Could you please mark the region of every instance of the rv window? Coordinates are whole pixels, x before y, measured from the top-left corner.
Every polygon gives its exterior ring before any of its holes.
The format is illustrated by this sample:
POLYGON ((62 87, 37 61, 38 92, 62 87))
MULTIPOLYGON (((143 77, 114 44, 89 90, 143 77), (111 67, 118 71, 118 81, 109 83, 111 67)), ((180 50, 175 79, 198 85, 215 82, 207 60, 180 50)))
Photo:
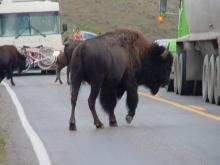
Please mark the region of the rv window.
POLYGON ((31 34, 34 35, 38 35, 39 33, 48 34, 58 34, 59 32, 59 24, 58 13, 53 12, 50 12, 46 13, 34 13, 30 14, 30 25, 35 28, 31 28, 31 34))
POLYGON ((17 15, 19 14, 5 14, 7 15, 3 15, 0 17, 1 27, 1 36, 14 36, 18 34, 22 33, 22 35, 29 35, 28 26, 28 16, 23 14, 17 15))
POLYGON ((43 35, 56 34, 60 34, 59 23, 60 25, 58 12, 47 12, 45 13, 37 13, 17 14, 6 14, 0 15, 0 36, 5 37, 11 36, 15 36, 17 38, 21 36, 40 35, 45 34, 43 35))

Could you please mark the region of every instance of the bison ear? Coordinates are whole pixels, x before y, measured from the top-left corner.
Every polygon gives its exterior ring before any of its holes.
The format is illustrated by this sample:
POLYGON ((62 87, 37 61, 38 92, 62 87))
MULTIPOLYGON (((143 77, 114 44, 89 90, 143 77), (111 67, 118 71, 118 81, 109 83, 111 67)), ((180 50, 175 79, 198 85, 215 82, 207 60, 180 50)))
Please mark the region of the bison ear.
POLYGON ((166 49, 169 50, 170 44, 170 42, 169 42, 166 49))
POLYGON ((165 60, 170 52, 169 53, 170 42, 169 42, 166 48, 162 54, 161 55, 162 59, 164 59, 165 60))

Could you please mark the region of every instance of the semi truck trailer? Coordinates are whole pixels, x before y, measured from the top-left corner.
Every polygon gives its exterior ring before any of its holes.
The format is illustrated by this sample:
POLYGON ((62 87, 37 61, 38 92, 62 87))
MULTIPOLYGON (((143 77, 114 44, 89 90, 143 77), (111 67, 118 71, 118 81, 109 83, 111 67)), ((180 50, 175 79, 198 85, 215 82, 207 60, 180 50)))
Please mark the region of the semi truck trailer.
MULTIPOLYGON (((202 95, 203 100, 210 103, 215 103, 216 105, 220 105, 220 15, 220 0, 179 0, 178 25, 177 38, 176 42, 177 45, 176 49, 177 53, 174 59, 173 68, 173 81, 173 88, 175 93, 181 95, 202 95)), ((165 17, 168 13, 167 8, 169 1, 165 0, 160 0, 160 15, 165 17)))

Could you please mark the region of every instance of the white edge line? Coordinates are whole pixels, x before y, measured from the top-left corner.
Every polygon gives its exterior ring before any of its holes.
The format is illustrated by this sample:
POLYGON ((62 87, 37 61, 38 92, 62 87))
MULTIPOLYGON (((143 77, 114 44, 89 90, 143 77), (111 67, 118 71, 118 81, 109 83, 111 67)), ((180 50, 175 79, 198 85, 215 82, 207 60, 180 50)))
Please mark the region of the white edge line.
POLYGON ((8 92, 15 106, 20 120, 24 129, 28 136, 30 140, 37 157, 40 165, 51 165, 51 162, 45 147, 43 143, 37 134, 31 126, 25 114, 24 110, 15 93, 7 83, 3 82, 1 83, 4 85, 8 92))

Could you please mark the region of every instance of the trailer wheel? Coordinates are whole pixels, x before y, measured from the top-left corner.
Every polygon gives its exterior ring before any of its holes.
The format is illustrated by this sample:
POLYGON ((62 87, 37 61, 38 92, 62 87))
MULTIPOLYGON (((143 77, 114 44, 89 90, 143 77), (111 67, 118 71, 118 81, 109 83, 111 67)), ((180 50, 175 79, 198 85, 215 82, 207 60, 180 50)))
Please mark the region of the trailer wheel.
POLYGON ((214 98, 216 105, 220 105, 220 57, 219 55, 216 59, 215 68, 215 74, 214 79, 215 77, 214 82, 214 98))
POLYGON ((182 53, 184 54, 180 54, 178 61, 178 91, 180 95, 188 95, 190 93, 192 85, 193 85, 192 82, 188 81, 186 81, 186 54, 182 53))
POLYGON ((174 59, 174 64, 173 62, 174 68, 174 78, 173 85, 174 93, 178 94, 178 56, 179 58, 178 53, 174 59))
POLYGON ((174 85, 173 84, 174 80, 169 80, 169 82, 165 87, 165 88, 167 92, 171 92, 174 91, 174 85))
POLYGON ((210 58, 210 59, 208 67, 208 76, 207 74, 208 80, 208 99, 210 103, 214 103, 214 77, 215 61, 215 57, 213 54, 210 58))
POLYGON ((208 68, 209 64, 210 56, 207 54, 204 59, 203 63, 203 67, 202 82, 202 96, 205 102, 209 101, 208 100, 208 68))

